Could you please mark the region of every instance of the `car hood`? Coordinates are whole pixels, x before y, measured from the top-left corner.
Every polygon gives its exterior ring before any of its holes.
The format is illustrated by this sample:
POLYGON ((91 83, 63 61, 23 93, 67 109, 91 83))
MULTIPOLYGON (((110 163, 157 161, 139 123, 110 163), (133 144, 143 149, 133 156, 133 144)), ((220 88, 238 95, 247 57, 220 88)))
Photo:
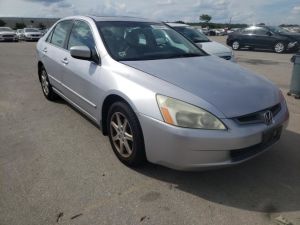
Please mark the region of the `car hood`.
POLYGON ((138 61, 122 61, 122 63, 134 68, 142 71, 179 87, 197 96, 215 106, 219 110, 228 118, 244 115, 262 110, 272 106, 279 102, 279 92, 277 87, 267 80, 246 70, 235 64, 226 61, 215 56, 204 56, 200 57, 196 57, 169 59, 138 61))
POLYGON ((37 35, 41 35, 43 33, 39 32, 24 32, 24 34, 30 35, 34 34, 37 35))
POLYGON ((10 31, 0 31, 0 34, 2 35, 6 34, 4 35, 14 35, 17 33, 10 31))
POLYGON ((280 33, 280 35, 287 37, 293 38, 294 39, 300 42, 300 34, 296 33, 288 32, 284 33, 280 33))
POLYGON ((206 52, 210 54, 219 56, 230 55, 232 54, 232 50, 225 46, 217 42, 211 41, 212 42, 195 43, 206 52))

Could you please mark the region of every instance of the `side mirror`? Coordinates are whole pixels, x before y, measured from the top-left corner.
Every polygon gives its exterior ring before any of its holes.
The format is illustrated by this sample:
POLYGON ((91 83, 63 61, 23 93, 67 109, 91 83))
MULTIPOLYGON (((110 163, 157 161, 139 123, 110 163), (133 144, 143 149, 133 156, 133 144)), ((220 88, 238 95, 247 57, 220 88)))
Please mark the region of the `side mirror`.
POLYGON ((74 46, 70 48, 70 53, 72 57, 79 59, 86 60, 90 60, 92 55, 90 48, 89 48, 86 46, 74 46))

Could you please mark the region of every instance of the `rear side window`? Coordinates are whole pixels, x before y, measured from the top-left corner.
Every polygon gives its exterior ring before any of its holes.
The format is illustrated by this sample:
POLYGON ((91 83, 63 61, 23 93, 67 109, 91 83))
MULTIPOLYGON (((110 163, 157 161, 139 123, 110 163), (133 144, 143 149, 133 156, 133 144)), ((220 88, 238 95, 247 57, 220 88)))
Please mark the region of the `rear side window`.
POLYGON ((51 40, 51 39, 53 32, 54 28, 47 37, 46 40, 46 42, 50 42, 51 40))
POLYGON ((70 34, 70 36, 68 46, 68 51, 71 47, 76 46, 86 46, 90 48, 91 49, 95 49, 95 42, 93 38, 92 32, 89 26, 86 22, 81 21, 77 21, 74 25, 70 34))
POLYGON ((256 29, 253 28, 247 28, 243 30, 242 33, 245 34, 254 34, 254 30, 256 29))
POLYGON ((67 36, 73 24, 73 21, 67 20, 65 21, 61 21, 63 22, 58 23, 54 29, 50 43, 51 43, 56 46, 63 48, 64 48, 64 45, 67 38, 67 36))
POLYGON ((259 28, 255 30, 255 34, 258 35, 262 35, 263 36, 267 35, 268 32, 269 31, 263 28, 259 28))

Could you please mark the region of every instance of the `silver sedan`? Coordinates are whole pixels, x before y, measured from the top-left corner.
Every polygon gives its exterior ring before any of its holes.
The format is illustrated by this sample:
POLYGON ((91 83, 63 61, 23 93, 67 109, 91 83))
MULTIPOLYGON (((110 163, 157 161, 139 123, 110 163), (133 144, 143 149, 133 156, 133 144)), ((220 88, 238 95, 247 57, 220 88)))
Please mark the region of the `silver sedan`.
POLYGON ((141 165, 145 160, 179 170, 192 170, 210 167, 220 167, 240 163, 258 155, 278 141, 288 121, 289 115, 286 103, 280 90, 273 84, 267 80, 244 69, 238 65, 208 54, 164 23, 143 19, 124 17, 91 17, 75 16, 60 20, 40 39, 37 45, 38 73, 44 95, 48 100, 54 100, 59 96, 67 101, 100 126, 104 135, 108 135, 113 150, 120 161, 129 166, 141 165))

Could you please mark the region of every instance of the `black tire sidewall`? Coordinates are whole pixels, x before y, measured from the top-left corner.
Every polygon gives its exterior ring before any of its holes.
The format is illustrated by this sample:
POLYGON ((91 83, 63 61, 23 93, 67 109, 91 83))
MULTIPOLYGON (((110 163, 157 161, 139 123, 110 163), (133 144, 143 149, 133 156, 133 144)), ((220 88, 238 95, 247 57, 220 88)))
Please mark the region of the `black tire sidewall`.
POLYGON ((111 106, 108 112, 107 121, 107 127, 109 139, 114 152, 120 161, 126 165, 131 166, 138 166, 142 164, 145 160, 146 159, 145 154, 144 141, 142 131, 138 119, 133 111, 128 104, 127 104, 123 102, 116 102, 111 105, 111 106), (110 121, 112 116, 115 112, 119 112, 123 114, 126 118, 127 119, 132 131, 133 135, 133 151, 132 155, 127 158, 126 158, 119 154, 113 143, 111 135, 110 121))
POLYGON ((50 83, 49 79, 48 74, 44 67, 41 68, 40 76, 40 80, 42 91, 44 95, 48 100, 53 101, 57 98, 56 92, 55 94, 50 83), (42 77, 41 79, 43 71, 46 73, 46 78, 48 82, 49 86, 48 84, 49 91, 48 95, 46 95, 43 89, 42 84, 42 77))

